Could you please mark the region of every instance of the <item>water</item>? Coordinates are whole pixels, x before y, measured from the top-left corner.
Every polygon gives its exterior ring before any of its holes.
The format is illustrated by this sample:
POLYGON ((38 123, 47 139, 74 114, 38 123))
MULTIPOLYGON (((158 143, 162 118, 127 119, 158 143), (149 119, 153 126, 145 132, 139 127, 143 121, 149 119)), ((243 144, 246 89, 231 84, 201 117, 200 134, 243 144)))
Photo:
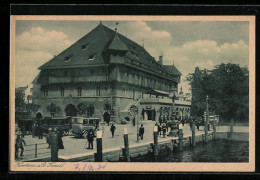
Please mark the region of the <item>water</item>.
POLYGON ((209 141, 206 145, 201 143, 202 144, 197 144, 195 148, 185 147, 184 147, 183 151, 177 152, 171 152, 173 151, 167 148, 162 152, 159 155, 157 159, 154 159, 151 154, 148 154, 142 157, 135 158, 130 161, 137 162, 248 162, 249 160, 249 144, 248 142, 240 141, 233 141, 225 139, 220 139, 216 141, 209 141))

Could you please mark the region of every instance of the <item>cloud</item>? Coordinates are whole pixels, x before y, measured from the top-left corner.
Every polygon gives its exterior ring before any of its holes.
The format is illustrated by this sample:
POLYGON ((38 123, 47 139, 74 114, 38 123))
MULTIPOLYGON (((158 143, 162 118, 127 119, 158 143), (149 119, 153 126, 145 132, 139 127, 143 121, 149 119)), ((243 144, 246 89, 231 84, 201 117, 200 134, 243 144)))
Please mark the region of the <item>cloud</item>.
MULTIPOLYGON (((141 45, 142 44, 142 40, 144 40, 144 45, 145 49, 149 50, 149 52, 155 52, 150 54, 158 59, 158 56, 163 54, 165 47, 170 46, 172 40, 172 36, 171 35, 168 31, 162 30, 154 30, 150 27, 148 26, 146 22, 140 21, 136 21, 138 22, 128 22, 127 25, 127 29, 128 35, 127 33, 128 38, 129 38, 134 41, 141 45)), ((122 28, 120 29, 125 29, 126 27, 122 28)), ((121 34, 125 34, 124 32, 121 34)))
POLYGON ((48 31, 41 27, 35 27, 37 28, 32 28, 28 31, 24 32, 20 35, 16 37, 16 49, 19 49, 31 51, 42 51, 50 53, 55 54, 59 53, 70 45, 71 45, 71 41, 69 40, 67 35, 65 33, 57 31, 48 31))
POLYGON ((39 72, 38 67, 50 60, 54 55, 59 53, 71 45, 71 42, 66 34, 62 32, 56 31, 48 31, 41 27, 36 27, 24 32, 16 37, 16 43, 15 68, 16 87, 29 85, 39 72))

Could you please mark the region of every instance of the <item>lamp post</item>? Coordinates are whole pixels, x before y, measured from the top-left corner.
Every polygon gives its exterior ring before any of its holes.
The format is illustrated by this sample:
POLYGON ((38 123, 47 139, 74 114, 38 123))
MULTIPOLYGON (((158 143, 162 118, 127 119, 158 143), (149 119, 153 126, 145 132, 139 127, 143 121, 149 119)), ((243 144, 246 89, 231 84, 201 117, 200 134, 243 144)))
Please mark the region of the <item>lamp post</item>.
POLYGON ((205 123, 204 127, 205 131, 205 141, 207 144, 208 140, 208 125, 209 121, 208 123, 209 119, 209 115, 208 104, 208 100, 209 98, 207 94, 206 99, 206 117, 204 125, 205 123))
POLYGON ((171 129, 169 133, 169 136, 176 136, 178 131, 178 120, 176 118, 175 106, 174 105, 177 92, 177 87, 172 86, 169 93, 169 98, 173 99, 172 100, 172 119, 169 123, 169 125, 171 129))

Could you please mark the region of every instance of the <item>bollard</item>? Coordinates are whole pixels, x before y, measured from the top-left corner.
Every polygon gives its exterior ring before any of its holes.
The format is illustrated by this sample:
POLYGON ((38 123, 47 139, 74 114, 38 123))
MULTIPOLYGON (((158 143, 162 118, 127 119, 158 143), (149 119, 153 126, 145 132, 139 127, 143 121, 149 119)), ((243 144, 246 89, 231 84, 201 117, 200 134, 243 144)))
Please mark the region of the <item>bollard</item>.
POLYGON ((57 133, 51 133, 51 162, 58 162, 58 137, 57 133))
POLYGON ((179 129, 179 134, 178 132, 179 138, 179 150, 182 150, 183 144, 182 140, 183 136, 182 129, 179 129))
POLYGON ((102 148, 102 131, 97 131, 97 140, 96 138, 97 144, 97 149, 96 158, 96 162, 102 162, 103 161, 102 148))
POLYGON ((158 127, 156 126, 154 126, 154 157, 157 157, 158 155, 158 127))
POLYGON ((196 139, 195 132, 195 123, 193 120, 192 125, 192 147, 195 147, 196 145, 196 140, 195 137, 196 139))
POLYGON ((37 144, 35 144, 35 158, 37 158, 37 144))
POLYGON ((208 123, 206 120, 204 123, 205 139, 205 143, 209 142, 208 141, 208 123))
POLYGON ((213 140, 216 140, 216 128, 215 121, 213 121, 213 140))
POLYGON ((232 118, 230 125, 230 136, 229 136, 232 140, 233 130, 233 123, 234 123, 232 118))
POLYGON ((125 148, 124 146, 125 150, 125 160, 128 162, 130 162, 129 145, 128 136, 127 128, 124 128, 124 144, 125 148))
POLYGON ((179 131, 178 130, 179 142, 179 150, 182 150, 183 144, 182 140, 183 136, 183 127, 181 123, 178 125, 179 131))

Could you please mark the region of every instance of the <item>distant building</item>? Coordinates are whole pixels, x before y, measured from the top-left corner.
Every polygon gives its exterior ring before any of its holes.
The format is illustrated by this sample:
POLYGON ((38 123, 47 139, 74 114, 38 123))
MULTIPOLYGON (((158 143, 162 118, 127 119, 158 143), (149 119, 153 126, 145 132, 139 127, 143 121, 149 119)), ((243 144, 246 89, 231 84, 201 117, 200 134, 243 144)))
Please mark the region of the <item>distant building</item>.
POLYGON ((160 56, 158 62, 141 46, 131 40, 111 29, 105 26, 101 22, 98 26, 71 46, 40 67, 40 72, 33 83, 33 103, 41 105, 39 112, 43 117, 50 116, 50 112, 47 111, 47 106, 52 103, 58 106, 62 110, 54 116, 78 116, 77 105, 81 102, 95 107, 94 114, 88 114, 97 117, 102 117, 104 111, 108 106, 111 113, 117 121, 125 117, 121 114, 128 111, 131 105, 136 104, 139 99, 140 104, 138 105, 140 114, 148 120, 156 120, 164 108, 171 114, 172 106, 172 102, 168 97, 168 93, 171 87, 177 88, 179 83, 181 74, 174 65, 163 65, 163 56, 160 56))
POLYGON ((27 85, 26 87, 20 87, 16 88, 16 92, 20 91, 20 92, 24 94, 24 101, 27 105, 28 104, 32 103, 32 94, 33 84, 29 84, 31 85, 27 85))
POLYGON ((191 100, 191 95, 190 93, 186 93, 184 94, 181 87, 181 89, 176 98, 175 103, 175 108, 177 119, 189 119, 190 117, 191 100))

